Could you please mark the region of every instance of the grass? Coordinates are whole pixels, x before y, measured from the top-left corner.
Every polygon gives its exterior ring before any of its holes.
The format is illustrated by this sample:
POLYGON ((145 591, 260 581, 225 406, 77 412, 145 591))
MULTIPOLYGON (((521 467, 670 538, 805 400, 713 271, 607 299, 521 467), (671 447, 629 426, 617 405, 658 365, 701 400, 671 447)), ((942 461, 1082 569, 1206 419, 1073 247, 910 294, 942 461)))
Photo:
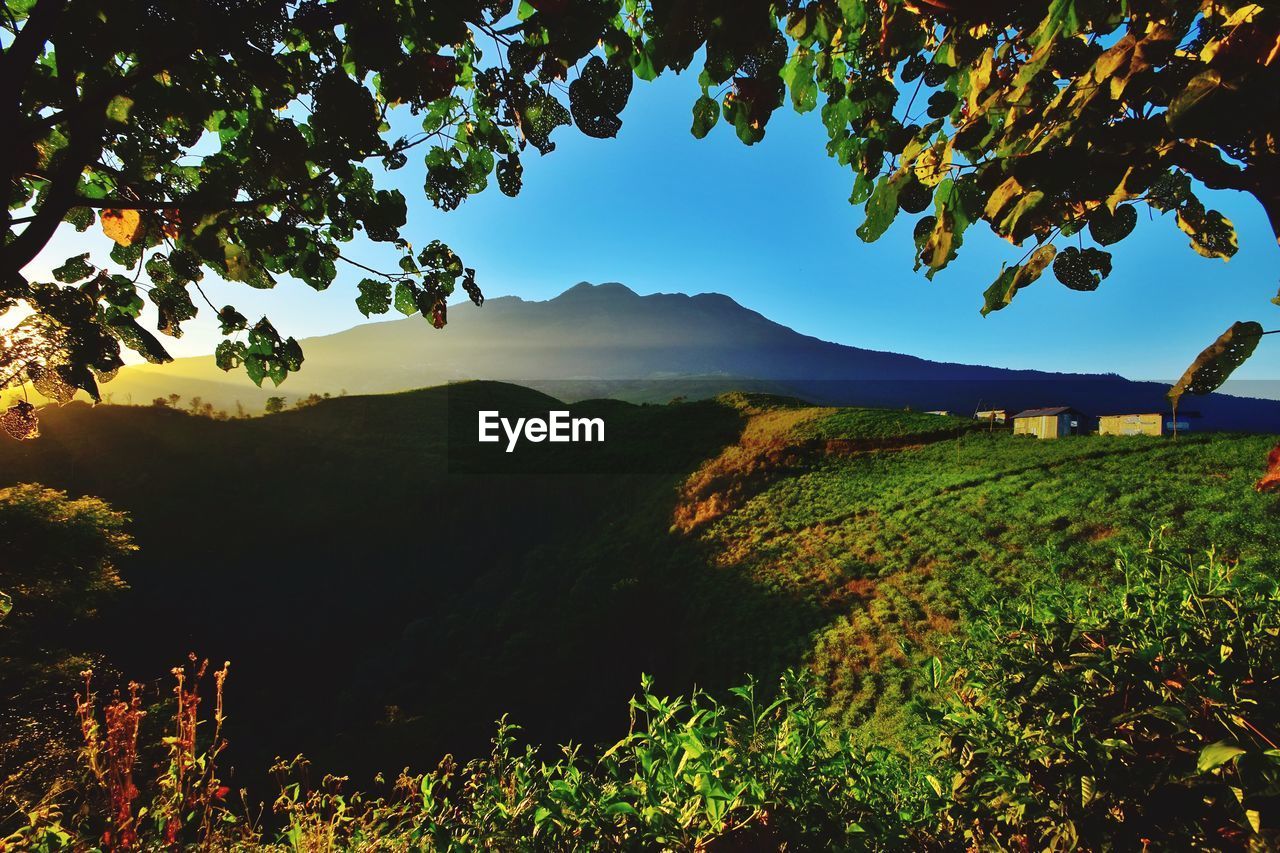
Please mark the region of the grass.
POLYGON ((1139 547, 1153 524, 1174 522, 1172 546, 1192 550, 1215 541, 1228 558, 1243 558, 1271 573, 1280 567, 1280 528, 1275 500, 1252 490, 1260 462, 1275 439, 1266 436, 1202 435, 1170 440, 1135 437, 1080 437, 1046 441, 978 432, 908 450, 827 456, 786 477, 776 479, 744 503, 711 522, 698 535, 724 569, 750 577, 755 584, 810 603, 829 617, 814 634, 807 659, 829 687, 833 711, 849 726, 872 720, 889 730, 905 725, 903 710, 919 688, 912 667, 936 648, 938 640, 994 599, 1068 576, 1088 581, 1110 566, 1117 549, 1139 547))
POLYGON ((973 420, 955 416, 872 408, 840 408, 833 410, 823 410, 821 415, 803 424, 796 432, 797 438, 872 440, 881 440, 931 436, 951 432, 974 430, 982 426, 973 420))

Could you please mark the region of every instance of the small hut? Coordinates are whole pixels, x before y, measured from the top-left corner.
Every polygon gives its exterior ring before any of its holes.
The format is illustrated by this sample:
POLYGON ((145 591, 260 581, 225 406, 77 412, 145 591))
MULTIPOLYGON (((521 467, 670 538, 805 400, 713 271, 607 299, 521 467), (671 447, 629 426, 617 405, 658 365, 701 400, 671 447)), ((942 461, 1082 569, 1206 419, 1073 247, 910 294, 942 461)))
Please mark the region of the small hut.
POLYGON ((1160 436, 1178 432, 1185 432, 1190 430, 1189 419, 1199 417, 1199 412, 1179 412, 1176 418, 1169 412, 1147 412, 1143 413, 1111 414, 1099 416, 1099 435, 1115 435, 1126 436, 1141 435, 1160 436))
POLYGON ((1070 407, 1062 406, 1027 410, 1018 413, 1013 416, 1013 435, 1033 435, 1040 439, 1055 438, 1079 433, 1083 418, 1080 412, 1070 407))

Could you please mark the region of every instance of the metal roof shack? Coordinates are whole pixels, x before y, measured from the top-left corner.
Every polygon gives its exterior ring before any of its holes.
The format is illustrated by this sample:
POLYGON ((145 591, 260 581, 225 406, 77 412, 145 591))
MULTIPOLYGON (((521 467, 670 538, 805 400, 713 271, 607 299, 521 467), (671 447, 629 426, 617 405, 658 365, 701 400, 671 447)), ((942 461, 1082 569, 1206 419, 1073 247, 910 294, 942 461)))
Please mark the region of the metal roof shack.
POLYGON ((1152 411, 1148 410, 1104 415, 1099 416, 1099 435, 1142 435, 1159 436, 1190 430, 1189 420, 1201 417, 1198 411, 1177 412, 1176 419, 1170 411, 1152 411))
POLYGON ((1024 410, 1013 416, 1014 427, 1013 431, 1014 435, 1031 435, 1043 439, 1081 433, 1082 413, 1072 407, 1066 406, 1059 406, 1024 410))
POLYGON ((1068 413, 1081 414, 1078 410, 1068 406, 1060 406, 1025 410, 1014 415, 1014 419, 1022 418, 1054 416, 1068 413))

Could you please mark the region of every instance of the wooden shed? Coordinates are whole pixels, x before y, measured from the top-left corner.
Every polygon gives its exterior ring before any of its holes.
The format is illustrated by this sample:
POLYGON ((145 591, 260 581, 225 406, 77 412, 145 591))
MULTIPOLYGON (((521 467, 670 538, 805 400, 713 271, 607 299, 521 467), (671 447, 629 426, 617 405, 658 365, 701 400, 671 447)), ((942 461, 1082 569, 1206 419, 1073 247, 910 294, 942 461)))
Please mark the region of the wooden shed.
POLYGON ((1045 439, 1077 434, 1081 431, 1080 426, 1083 420, 1081 413, 1070 407, 1051 407, 1021 411, 1013 416, 1013 435, 1033 435, 1038 438, 1045 439))
POLYGON ((988 409, 976 411, 974 416, 977 420, 1004 424, 1009 420, 1009 411, 1005 409, 988 409))
POLYGON ((1170 412, 1149 412, 1145 413, 1115 414, 1099 416, 1099 435, 1117 435, 1124 436, 1143 435, 1160 436, 1176 432, 1185 432, 1190 430, 1189 419, 1199 416, 1197 412, 1179 412, 1176 421, 1170 412))

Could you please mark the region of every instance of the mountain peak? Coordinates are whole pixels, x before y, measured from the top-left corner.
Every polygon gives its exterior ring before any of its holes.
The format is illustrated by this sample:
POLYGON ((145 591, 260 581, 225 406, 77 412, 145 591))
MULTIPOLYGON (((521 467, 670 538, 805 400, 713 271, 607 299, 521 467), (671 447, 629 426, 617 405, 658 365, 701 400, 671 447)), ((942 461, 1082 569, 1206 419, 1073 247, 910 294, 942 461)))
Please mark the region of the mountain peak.
POLYGON ((604 297, 635 297, 639 296, 634 291, 625 285, 617 282, 610 282, 595 284, 583 280, 552 299, 553 302, 565 299, 574 299, 604 297))

